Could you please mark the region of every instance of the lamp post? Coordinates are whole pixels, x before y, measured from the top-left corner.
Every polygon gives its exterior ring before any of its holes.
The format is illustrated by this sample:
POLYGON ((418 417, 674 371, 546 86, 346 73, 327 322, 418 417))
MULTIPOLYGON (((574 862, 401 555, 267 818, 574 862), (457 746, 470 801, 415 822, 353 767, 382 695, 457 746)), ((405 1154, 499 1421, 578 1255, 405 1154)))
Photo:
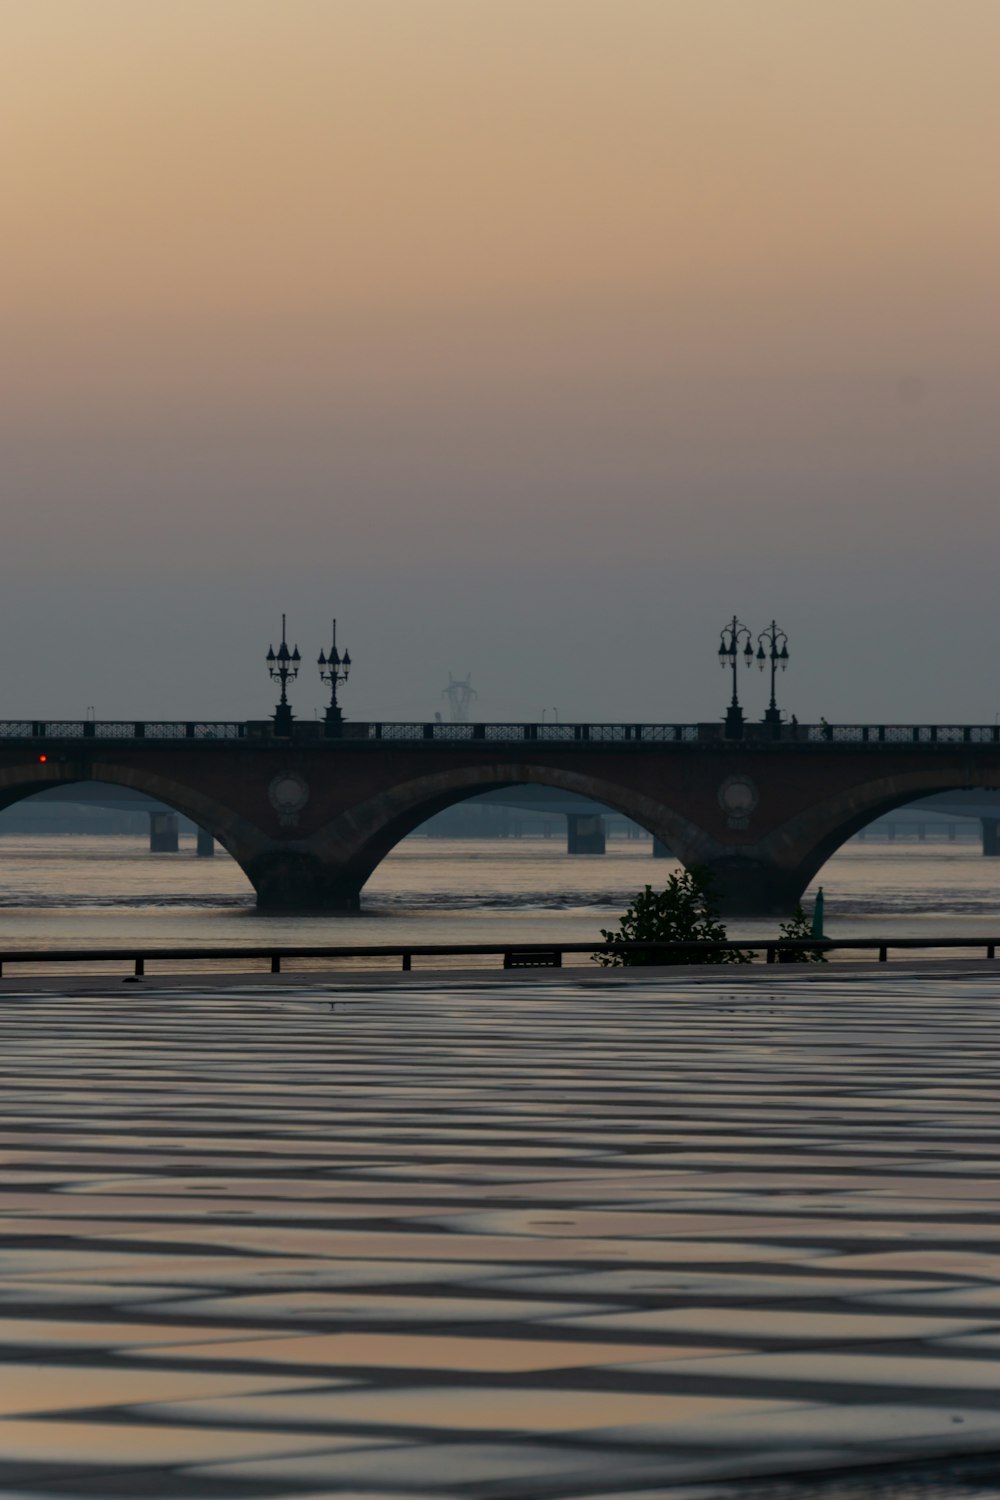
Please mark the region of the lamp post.
POLYGON ((751 666, 754 655, 750 630, 734 615, 733 620, 721 631, 718 658, 722 668, 732 667, 732 698, 725 717, 725 734, 727 738, 739 739, 743 737, 743 714, 738 697, 737 664, 741 643, 743 647, 742 655, 747 666, 751 666))
POLYGON ((321 648, 318 660, 321 681, 329 685, 331 689, 331 701, 325 713, 325 732, 327 737, 334 737, 339 734, 343 723, 343 714, 337 699, 338 685, 346 682, 350 674, 351 660, 348 650, 340 656, 336 643, 336 618, 332 623, 332 643, 329 655, 325 655, 321 648))
POLYGON ((287 696, 287 682, 297 677, 301 658, 297 645, 290 652, 286 640, 286 616, 282 613, 282 632, 281 643, 277 652, 269 645, 266 661, 271 679, 280 682, 281 694, 273 716, 275 736, 290 737, 292 730, 292 713, 287 696))
POLYGON ((789 657, 787 636, 772 619, 770 627, 758 636, 758 649, 756 656, 759 668, 763 672, 766 662, 770 661, 770 704, 764 715, 764 722, 777 726, 781 721, 781 714, 776 704, 775 687, 776 669, 786 670, 789 657))

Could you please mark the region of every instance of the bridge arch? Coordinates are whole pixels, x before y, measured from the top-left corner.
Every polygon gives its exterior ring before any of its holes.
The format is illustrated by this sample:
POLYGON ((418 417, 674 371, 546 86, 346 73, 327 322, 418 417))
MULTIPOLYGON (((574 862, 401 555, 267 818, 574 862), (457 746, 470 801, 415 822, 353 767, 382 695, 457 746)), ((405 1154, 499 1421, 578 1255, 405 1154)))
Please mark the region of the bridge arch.
POLYGON ((252 885, 248 867, 259 846, 266 841, 256 829, 237 813, 196 788, 149 768, 116 765, 113 760, 97 760, 82 767, 55 756, 40 754, 31 762, 0 768, 0 811, 52 788, 86 782, 125 787, 144 794, 188 818, 211 834, 241 867, 252 885))
POLYGON ((794 905, 824 865, 845 842, 874 821, 901 806, 935 793, 977 789, 1000 790, 1000 769, 982 768, 971 785, 968 774, 947 763, 939 765, 931 764, 911 772, 876 778, 844 788, 774 829, 765 842, 769 860, 783 872, 786 894, 782 906, 794 905))
POLYGON ((463 766, 412 778, 390 786, 342 813, 294 848, 262 852, 248 870, 263 905, 278 904, 278 892, 321 882, 321 904, 347 910, 358 908, 362 888, 380 863, 399 842, 434 815, 481 792, 523 785, 546 786, 581 795, 629 818, 669 845, 681 863, 696 859, 705 834, 668 804, 613 780, 578 773, 564 767, 523 761, 507 761, 495 764, 463 766))

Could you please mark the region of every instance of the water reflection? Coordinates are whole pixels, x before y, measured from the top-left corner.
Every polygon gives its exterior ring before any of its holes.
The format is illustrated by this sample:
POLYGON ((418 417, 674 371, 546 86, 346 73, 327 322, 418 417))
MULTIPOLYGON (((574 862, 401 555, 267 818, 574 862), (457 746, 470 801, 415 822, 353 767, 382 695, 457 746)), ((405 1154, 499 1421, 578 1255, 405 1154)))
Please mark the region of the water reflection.
MULTIPOLYGON (((541 839, 449 840, 414 837, 404 842, 381 864, 366 889, 363 913, 341 916, 258 915, 243 872, 226 855, 199 861, 190 847, 175 855, 149 855, 145 840, 127 837, 0 837, 0 943, 11 946, 148 944, 351 943, 418 943, 588 940, 613 921, 643 884, 663 882, 674 864, 652 858, 648 843, 612 840, 605 857, 567 857, 558 841, 541 839)), ((974 844, 854 844, 842 849, 820 873, 827 897, 827 931, 842 936, 961 934, 994 928, 1000 918, 1000 861, 983 858, 974 844)), ((731 933, 746 936, 773 932, 772 922, 731 921, 731 933)))

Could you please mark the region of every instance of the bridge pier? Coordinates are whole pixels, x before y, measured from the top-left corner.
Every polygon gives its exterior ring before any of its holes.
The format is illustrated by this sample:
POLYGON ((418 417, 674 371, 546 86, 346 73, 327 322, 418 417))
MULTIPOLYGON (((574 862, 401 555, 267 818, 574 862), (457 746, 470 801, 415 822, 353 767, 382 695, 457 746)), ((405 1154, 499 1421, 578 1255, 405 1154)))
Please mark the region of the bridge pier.
POLYGON ((243 866, 255 889, 258 910, 280 912, 353 912, 359 910, 361 886, 356 877, 346 876, 340 867, 328 865, 315 856, 298 850, 278 849, 264 852, 243 866))
POLYGON ((674 859, 673 853, 669 846, 660 838, 654 835, 652 842, 652 853, 654 858, 661 859, 674 859))
POLYGON ((213 835, 203 828, 197 827, 197 833, 196 852, 198 857, 213 857, 215 853, 215 839, 213 835))
POLYGON ((571 855, 603 855, 606 851, 606 836, 604 818, 596 814, 566 814, 567 824, 567 853, 571 855))
POLYGON ((984 817, 981 821, 982 831, 982 854, 987 857, 1000 857, 1000 819, 984 817))
POLYGON ((178 852, 179 846, 178 814, 167 811, 149 812, 150 826, 150 837, 149 848, 151 853, 170 852, 178 852))
POLYGON ((753 859, 724 858, 707 864, 714 881, 714 892, 721 914, 728 917, 784 917, 790 915, 801 901, 809 879, 799 873, 753 859))

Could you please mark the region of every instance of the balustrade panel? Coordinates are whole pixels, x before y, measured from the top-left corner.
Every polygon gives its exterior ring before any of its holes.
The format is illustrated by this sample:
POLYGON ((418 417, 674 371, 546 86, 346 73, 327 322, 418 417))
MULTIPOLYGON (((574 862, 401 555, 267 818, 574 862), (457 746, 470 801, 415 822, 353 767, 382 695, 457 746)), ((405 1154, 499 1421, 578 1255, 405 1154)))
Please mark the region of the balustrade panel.
POLYGON ((85 721, 45 721, 44 728, 44 734, 49 737, 62 738, 74 738, 83 737, 85 733, 85 721))

